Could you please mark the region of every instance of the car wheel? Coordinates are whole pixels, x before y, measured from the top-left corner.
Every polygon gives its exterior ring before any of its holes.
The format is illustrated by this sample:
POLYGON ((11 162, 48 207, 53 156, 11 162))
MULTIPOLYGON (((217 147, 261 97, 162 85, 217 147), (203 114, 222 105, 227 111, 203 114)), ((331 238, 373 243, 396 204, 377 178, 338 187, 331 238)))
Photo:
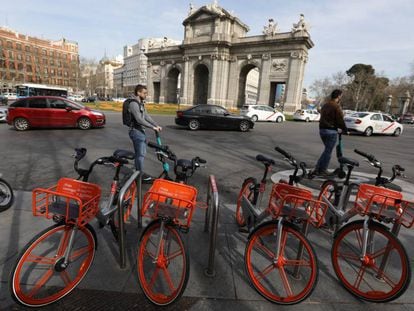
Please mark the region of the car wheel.
POLYGON ((400 136, 401 132, 401 128, 398 128, 394 131, 393 136, 397 136, 396 137, 400 136))
POLYGON ((250 127, 250 125, 248 121, 241 121, 239 127, 239 128, 241 132, 245 132, 249 131, 250 127))
POLYGON ((373 128, 371 127, 369 127, 364 131, 364 135, 368 137, 372 135, 373 133, 373 128))
POLYGON ((258 120, 258 116, 257 115, 253 115, 251 118, 251 119, 253 122, 257 122, 258 120))
POLYGON ((19 131, 24 131, 28 129, 29 129, 29 123, 27 119, 23 118, 16 118, 13 123, 16 130, 19 131))
POLYGON ((305 120, 306 122, 310 122, 310 120, 308 116, 305 120))
POLYGON ((276 122, 279 123, 283 122, 283 119, 280 115, 278 118, 277 116, 276 122))
POLYGON ((194 131, 199 129, 200 128, 200 124, 198 120, 194 119, 193 119, 191 120, 190 120, 188 125, 190 130, 193 130, 194 131))
POLYGON ((89 118, 83 117, 79 119, 78 123, 78 127, 83 130, 86 130, 91 128, 92 126, 92 124, 89 118))

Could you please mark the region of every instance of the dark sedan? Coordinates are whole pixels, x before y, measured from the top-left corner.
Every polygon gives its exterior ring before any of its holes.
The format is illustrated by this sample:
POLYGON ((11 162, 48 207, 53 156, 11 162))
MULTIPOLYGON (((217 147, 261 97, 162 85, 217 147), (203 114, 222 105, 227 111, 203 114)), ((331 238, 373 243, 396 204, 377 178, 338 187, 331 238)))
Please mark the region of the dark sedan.
POLYGON ((224 107, 213 105, 198 105, 183 111, 177 111, 177 116, 175 120, 176 125, 187 126, 191 130, 197 130, 201 128, 222 129, 232 129, 239 130, 243 132, 249 131, 250 129, 254 127, 254 122, 251 121, 249 117, 230 114, 224 107))

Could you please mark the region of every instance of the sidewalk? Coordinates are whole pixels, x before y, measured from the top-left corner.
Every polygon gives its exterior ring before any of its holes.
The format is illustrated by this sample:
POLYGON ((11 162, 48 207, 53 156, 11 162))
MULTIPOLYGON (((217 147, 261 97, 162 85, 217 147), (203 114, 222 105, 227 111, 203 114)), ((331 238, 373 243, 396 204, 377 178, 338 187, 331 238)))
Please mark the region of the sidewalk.
MULTIPOLYGON (((210 279, 204 275, 204 270, 207 266, 209 233, 204 233, 204 210, 198 209, 195 214, 190 232, 186 236, 190 253, 190 276, 187 287, 182 298, 177 303, 163 310, 274 310, 282 307, 266 301, 250 286, 244 270, 243 254, 247 235, 238 231, 234 221, 234 205, 222 204, 220 212, 220 220, 217 241, 216 264, 216 276, 210 279)), ((98 238, 98 248, 94 262, 90 270, 77 289, 58 303, 42 310, 151 310, 160 309, 148 303, 142 293, 137 279, 136 266, 136 250, 140 232, 137 228, 136 215, 134 215, 131 223, 127 225, 127 268, 121 271, 118 262, 119 258, 118 247, 108 229, 99 229, 93 222, 98 238)), ((321 231, 315 231, 309 235, 318 256, 320 272, 318 285, 310 298, 297 305, 286 307, 290 310, 350 310, 414 310, 414 291, 413 282, 402 297, 390 303, 380 305, 364 302, 355 298, 342 288, 331 266, 330 251, 330 235, 321 231)), ((14 303, 9 294, 8 282, 9 274, 18 253, 33 236, 53 223, 42 218, 31 216, 31 192, 17 192, 14 206, 0 215, 0 310, 27 310, 14 303)), ((410 258, 414 258, 414 253, 411 241, 414 235, 410 230, 402 229, 401 241, 405 245, 410 258)))

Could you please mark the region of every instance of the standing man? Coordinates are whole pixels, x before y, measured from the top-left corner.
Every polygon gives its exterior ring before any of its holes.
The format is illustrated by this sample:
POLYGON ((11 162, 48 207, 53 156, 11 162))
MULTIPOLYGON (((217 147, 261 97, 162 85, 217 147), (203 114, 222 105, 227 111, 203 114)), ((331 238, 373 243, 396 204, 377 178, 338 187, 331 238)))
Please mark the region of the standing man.
POLYGON ((320 136, 325 148, 320 157, 313 172, 313 175, 328 175, 329 173, 327 170, 331 157, 332 152, 335 147, 337 140, 337 134, 341 134, 343 132, 347 133, 347 129, 345 124, 342 110, 340 106, 340 102, 342 95, 342 90, 336 89, 331 93, 330 100, 322 106, 320 119, 319 124, 319 130, 320 136))
MULTIPOLYGON (((149 128, 159 132, 163 129, 150 117, 145 108, 145 102, 148 92, 146 86, 139 84, 135 88, 134 95, 129 98, 124 102, 123 109, 123 123, 129 127, 129 135, 133 143, 135 152, 135 164, 136 170, 143 172, 144 165, 144 160, 146 153, 146 139, 145 128, 149 128)), ((150 181, 151 177, 143 173, 143 181, 150 181)))

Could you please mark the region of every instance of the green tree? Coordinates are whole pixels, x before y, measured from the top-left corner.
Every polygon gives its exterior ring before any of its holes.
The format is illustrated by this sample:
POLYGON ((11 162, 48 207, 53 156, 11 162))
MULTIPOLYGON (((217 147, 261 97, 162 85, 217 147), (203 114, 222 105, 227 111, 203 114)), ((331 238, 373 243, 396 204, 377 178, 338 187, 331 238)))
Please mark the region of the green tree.
POLYGON ((352 97, 355 104, 355 110, 359 109, 362 102, 366 101, 369 90, 375 77, 375 72, 374 68, 370 65, 362 64, 354 64, 350 69, 345 72, 351 78, 351 82, 347 86, 348 91, 352 94, 352 97))

